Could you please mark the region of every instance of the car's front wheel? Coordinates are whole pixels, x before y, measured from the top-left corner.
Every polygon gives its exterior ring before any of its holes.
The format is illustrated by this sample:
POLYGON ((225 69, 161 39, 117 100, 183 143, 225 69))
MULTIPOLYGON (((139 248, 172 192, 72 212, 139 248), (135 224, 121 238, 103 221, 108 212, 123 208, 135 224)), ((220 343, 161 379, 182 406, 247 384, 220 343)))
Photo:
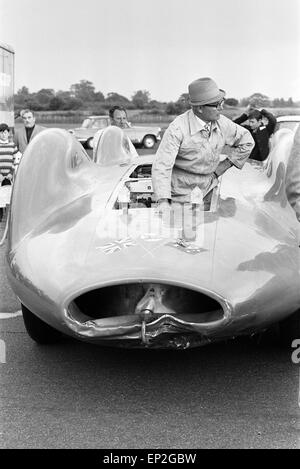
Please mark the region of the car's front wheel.
POLYGON ((93 137, 91 138, 89 138, 86 143, 87 148, 89 149, 93 149, 93 137))
POLYGON ((150 135, 146 135, 143 140, 143 146, 147 149, 151 149, 155 146, 156 140, 154 136, 150 135))
POLYGON ((36 342, 40 344, 49 344, 57 342, 62 336, 62 334, 41 320, 30 311, 26 306, 22 304, 21 306, 22 310, 23 318, 26 330, 29 336, 36 342))

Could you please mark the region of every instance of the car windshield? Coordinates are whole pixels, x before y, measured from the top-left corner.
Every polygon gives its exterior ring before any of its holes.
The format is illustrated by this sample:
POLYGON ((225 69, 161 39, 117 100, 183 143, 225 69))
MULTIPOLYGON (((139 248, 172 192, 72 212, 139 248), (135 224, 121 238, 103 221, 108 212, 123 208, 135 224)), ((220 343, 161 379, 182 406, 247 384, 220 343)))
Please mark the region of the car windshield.
POLYGON ((87 128, 91 127, 91 119, 87 118, 85 119, 84 120, 81 126, 83 128, 87 128))
POLYGON ((81 126, 81 127, 86 129, 88 128, 101 129, 107 127, 109 124, 108 119, 104 118, 85 118, 83 122, 81 126))
POLYGON ((103 128, 107 127, 108 124, 107 119, 103 118, 99 119, 95 119, 92 123, 92 128, 103 128))
POLYGON ((284 121, 277 123, 279 124, 279 128, 287 128, 293 130, 298 126, 299 122, 300 121, 284 121))

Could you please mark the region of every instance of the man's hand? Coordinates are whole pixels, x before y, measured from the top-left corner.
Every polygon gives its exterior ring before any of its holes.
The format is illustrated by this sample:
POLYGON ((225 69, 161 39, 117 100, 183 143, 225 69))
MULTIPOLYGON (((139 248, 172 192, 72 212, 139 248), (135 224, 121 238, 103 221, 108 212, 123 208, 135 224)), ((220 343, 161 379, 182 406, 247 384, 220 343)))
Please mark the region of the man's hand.
POLYGON ((165 198, 162 198, 157 201, 158 206, 158 210, 160 211, 164 210, 168 208, 170 208, 170 206, 169 199, 165 198))
POLYGON ((249 115, 252 111, 256 109, 254 105, 252 104, 248 104, 248 105, 246 108, 245 113, 248 117, 249 115))
POLYGON ((233 165, 230 160, 226 158, 226 159, 220 162, 218 166, 214 172, 214 174, 217 176, 215 177, 219 177, 223 174, 233 165))
POLYGON ((159 215, 163 216, 163 218, 164 218, 170 214, 171 210, 171 204, 169 203, 169 199, 164 198, 157 200, 157 206, 159 215))

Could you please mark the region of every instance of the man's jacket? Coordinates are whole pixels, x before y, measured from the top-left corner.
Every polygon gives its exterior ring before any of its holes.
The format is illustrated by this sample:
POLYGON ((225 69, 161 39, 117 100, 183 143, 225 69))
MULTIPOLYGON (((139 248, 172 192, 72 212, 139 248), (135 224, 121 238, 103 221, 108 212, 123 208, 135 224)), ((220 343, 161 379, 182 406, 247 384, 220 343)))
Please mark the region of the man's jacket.
MULTIPOLYGON (((23 154, 29 142, 27 142, 27 136, 25 126, 22 126, 22 127, 16 130, 14 136, 14 141, 16 144, 20 152, 23 154)), ((39 125, 35 125, 29 141, 30 141, 40 132, 46 128, 44 127, 39 125)))

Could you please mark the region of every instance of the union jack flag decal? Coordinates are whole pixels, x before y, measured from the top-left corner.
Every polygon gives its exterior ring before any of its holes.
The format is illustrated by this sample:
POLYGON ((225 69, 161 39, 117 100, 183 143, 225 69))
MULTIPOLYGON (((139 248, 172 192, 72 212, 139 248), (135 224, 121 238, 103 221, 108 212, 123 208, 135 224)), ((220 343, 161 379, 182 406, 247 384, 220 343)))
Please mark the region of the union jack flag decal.
POLYGON ((104 253, 109 254, 128 248, 128 247, 136 245, 131 238, 127 237, 129 238, 123 238, 119 240, 116 240, 112 242, 102 246, 97 247, 96 249, 102 249, 104 253))

